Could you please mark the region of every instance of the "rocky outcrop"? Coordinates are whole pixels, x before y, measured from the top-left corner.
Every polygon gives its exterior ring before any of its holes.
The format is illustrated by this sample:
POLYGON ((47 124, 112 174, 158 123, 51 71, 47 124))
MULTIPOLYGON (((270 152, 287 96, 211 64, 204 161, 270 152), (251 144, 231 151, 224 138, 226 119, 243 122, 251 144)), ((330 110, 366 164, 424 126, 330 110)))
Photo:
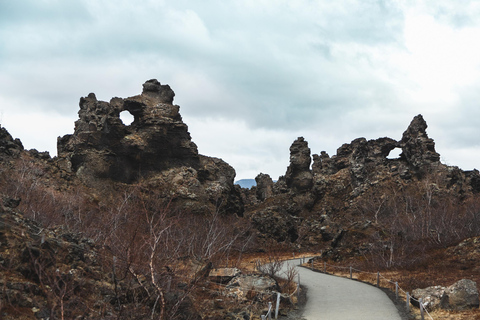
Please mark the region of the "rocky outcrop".
MULTIPOLYGON (((435 142, 426 134, 427 124, 421 115, 416 115, 404 132, 400 141, 387 137, 369 140, 362 138, 358 138, 338 148, 335 155, 331 156, 324 151, 312 156, 308 143, 303 137, 297 138, 290 147, 290 162, 285 175, 271 186, 271 178, 261 173, 257 178, 256 199, 244 197, 249 209, 248 215, 254 223, 255 228, 264 236, 269 236, 278 241, 297 239, 297 245, 317 245, 333 252, 331 256, 339 259, 346 255, 361 255, 373 250, 382 251, 379 240, 371 237, 382 237, 379 222, 382 217, 403 204, 393 202, 398 201, 398 194, 424 201, 423 194, 428 193, 431 199, 428 205, 438 205, 447 199, 453 202, 471 197, 480 192, 480 175, 477 170, 464 171, 457 167, 444 165, 440 161, 440 156, 435 150, 435 142), (340 245, 332 247, 335 237, 344 229, 346 241, 340 241, 340 245), (321 220, 323 216, 332 217, 333 224, 321 220), (398 157, 390 156, 395 149, 402 150, 398 157), (289 236, 292 230, 296 230, 299 238, 289 236), (368 223, 368 228, 362 229, 368 223)), ((449 231, 442 231, 442 238, 449 231)))
POLYGON ((2 127, 0 127, 0 161, 6 156, 18 156, 20 152, 24 150, 24 148, 20 140, 18 139, 13 139, 12 137, 6 129, 2 127))
POLYGON ((415 289, 412 293, 412 303, 418 307, 418 303, 417 300, 422 299, 425 307, 429 311, 437 309, 458 310, 466 310, 480 307, 479 306, 479 295, 476 284, 474 281, 467 279, 463 279, 448 287, 436 286, 430 287, 423 289, 415 289))
POLYGON ((412 121, 407 129, 403 134, 401 141, 399 143, 402 150, 401 158, 405 159, 413 167, 418 170, 422 169, 430 165, 435 164, 440 162, 440 155, 435 150, 435 144, 433 139, 429 138, 426 132, 427 125, 422 115, 417 115, 412 121))
POLYGON ((301 192, 306 191, 311 189, 313 185, 313 175, 310 169, 311 159, 310 153, 310 149, 307 141, 305 141, 303 137, 299 137, 298 139, 293 142, 290 148, 290 164, 287 170, 285 177, 287 186, 297 192, 301 192))
POLYGON ((168 85, 161 85, 156 79, 145 82, 142 94, 125 99, 113 98, 110 102, 98 101, 93 93, 80 100, 79 120, 75 122, 75 131, 73 135, 67 135, 58 139, 58 149, 59 157, 67 159, 70 164, 71 170, 85 180, 103 178, 130 183, 150 174, 174 167, 185 166, 196 168, 200 166, 200 161, 196 146, 191 140, 187 125, 183 123, 178 106, 172 104, 174 94, 168 85), (134 117, 134 122, 129 126, 125 126, 120 118, 120 112, 130 112, 134 117))
POLYGON ((198 212, 220 210, 242 215, 243 205, 238 189, 234 186, 235 170, 223 160, 199 155, 195 144, 191 139, 187 125, 183 122, 177 105, 173 105, 174 91, 167 85, 163 85, 154 79, 144 83, 142 94, 127 98, 112 98, 110 102, 98 101, 93 93, 80 99, 79 119, 75 122, 75 132, 58 139, 59 162, 64 170, 74 172, 86 185, 103 189, 105 180, 126 183, 136 183, 144 180, 151 187, 165 189, 165 193, 176 199, 177 204, 181 202, 184 208, 198 212), (124 125, 120 118, 121 112, 130 112, 134 117, 134 121, 129 125, 124 125))
POLYGON ((273 194, 273 188, 274 184, 273 181, 269 175, 267 174, 260 173, 255 179, 256 183, 256 195, 258 200, 262 201, 272 196, 273 194))

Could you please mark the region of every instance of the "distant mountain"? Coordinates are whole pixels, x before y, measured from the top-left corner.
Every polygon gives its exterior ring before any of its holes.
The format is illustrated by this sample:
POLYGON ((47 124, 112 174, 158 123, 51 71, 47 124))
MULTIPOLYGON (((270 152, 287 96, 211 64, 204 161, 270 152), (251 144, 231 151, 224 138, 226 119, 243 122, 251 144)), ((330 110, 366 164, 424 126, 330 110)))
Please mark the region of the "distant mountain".
POLYGON ((256 182, 255 179, 242 179, 234 182, 237 184, 241 186, 242 188, 246 188, 250 189, 251 187, 256 186, 256 182))

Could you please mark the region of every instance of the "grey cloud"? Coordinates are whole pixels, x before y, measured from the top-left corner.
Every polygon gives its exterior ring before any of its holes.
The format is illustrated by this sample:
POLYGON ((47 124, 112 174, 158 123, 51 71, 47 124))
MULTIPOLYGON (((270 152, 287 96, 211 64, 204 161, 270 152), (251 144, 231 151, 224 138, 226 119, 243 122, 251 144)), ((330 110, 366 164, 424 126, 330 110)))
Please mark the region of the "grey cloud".
POLYGON ((69 23, 81 21, 86 22, 90 20, 90 15, 84 1, 79 0, 59 1, 29 0, 23 0, 19 1, 0 1, 0 26, 7 26, 13 23, 16 26, 35 23, 49 24, 61 22, 69 23))
MULTIPOLYGON (((406 85, 400 71, 383 59, 383 55, 402 50, 404 13, 395 1, 293 1, 263 2, 206 0, 202 1, 143 1, 134 3, 126 1, 51 1, 29 0, 0 2, 0 64, 1 96, 30 109, 55 110, 64 114, 76 113, 79 98, 93 91, 99 99, 107 100, 114 96, 130 96, 140 92, 143 81, 152 78, 171 85, 186 121, 202 122, 208 119, 233 119, 246 124, 247 129, 282 130, 285 156, 288 160, 288 146, 304 130, 314 138, 306 137, 318 153, 326 148, 330 153, 342 144, 360 136, 375 138, 386 135, 398 139, 416 114, 421 113, 421 108, 408 107, 408 100, 402 96, 406 85)), ((449 10, 448 2, 441 2, 434 11, 438 19, 473 23, 474 16, 456 5, 457 11, 449 10)), ((459 122, 470 122, 472 112, 478 116, 471 101, 480 101, 477 96, 466 96, 459 122)), ((452 129, 452 144, 457 133, 466 143, 475 143, 471 135, 479 132, 470 124, 466 131, 452 129)))

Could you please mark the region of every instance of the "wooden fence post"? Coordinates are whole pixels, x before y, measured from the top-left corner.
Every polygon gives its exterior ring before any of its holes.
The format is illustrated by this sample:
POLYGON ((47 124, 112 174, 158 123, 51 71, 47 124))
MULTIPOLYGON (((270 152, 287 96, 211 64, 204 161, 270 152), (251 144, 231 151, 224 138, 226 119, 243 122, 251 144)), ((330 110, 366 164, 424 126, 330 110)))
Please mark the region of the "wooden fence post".
POLYGON ((377 287, 380 287, 380 272, 377 272, 377 287))
POLYGON ((408 291, 406 294, 406 304, 407 312, 410 312, 410 295, 408 291))
POLYGON ((421 320, 424 320, 424 311, 423 300, 421 297, 419 300, 419 304, 421 316, 421 320))
POLYGON ((281 296, 279 292, 277 292, 277 299, 276 304, 275 315, 275 319, 278 319, 279 308, 280 302, 280 298, 281 296))
POLYGON ((352 267, 350 267, 350 279, 352 279, 352 267))
POLYGON ((272 311, 272 302, 269 302, 269 306, 268 319, 270 320, 272 319, 271 315, 272 311))
POLYGON ((395 282, 395 292, 396 298, 398 301, 398 296, 399 292, 398 294, 399 289, 398 282, 395 282))
POLYGON ((314 269, 314 260, 312 257, 311 262, 311 266, 313 272, 314 269))
POLYGON ((326 275, 326 262, 324 262, 324 272, 326 275))

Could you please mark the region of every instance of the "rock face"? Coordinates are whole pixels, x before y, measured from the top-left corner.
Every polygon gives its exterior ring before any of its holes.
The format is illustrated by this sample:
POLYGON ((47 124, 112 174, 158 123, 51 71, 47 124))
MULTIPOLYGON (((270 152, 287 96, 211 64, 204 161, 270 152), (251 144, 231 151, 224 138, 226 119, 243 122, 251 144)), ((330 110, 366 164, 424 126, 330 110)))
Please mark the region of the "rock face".
POLYGON ((463 279, 450 286, 445 289, 445 295, 444 308, 448 309, 459 310, 465 310, 479 307, 479 295, 476 283, 473 280, 463 279))
POLYGON ((218 210, 217 204, 227 211, 241 215, 243 211, 243 204, 238 191, 234 186, 235 170, 221 159, 198 155, 197 146, 192 142, 187 125, 182 121, 178 105, 173 105, 174 91, 167 85, 162 85, 154 79, 144 83, 142 94, 127 98, 112 98, 110 102, 98 101, 93 93, 80 100, 79 118, 76 122, 74 134, 64 136, 58 139, 58 153, 64 169, 73 172, 87 185, 103 189, 102 181, 114 181, 124 183, 136 183, 143 180, 151 187, 169 189, 167 192, 184 204, 184 208, 196 211, 218 210), (120 118, 121 112, 129 112, 135 117, 131 126, 124 125, 120 118))
POLYGON ((403 152, 401 157, 406 159, 408 163, 418 170, 426 165, 430 165, 435 163, 439 163, 440 159, 440 155, 435 150, 434 140, 429 138, 426 132, 427 125, 421 114, 416 116, 412 121, 407 129, 404 133, 400 142, 401 147, 403 152))
POLYGON ((272 196, 273 194, 273 188, 274 184, 273 181, 269 175, 267 174, 260 173, 255 179, 256 183, 256 195, 258 200, 262 201, 272 196))
POLYGON ((436 286, 430 287, 423 289, 415 289, 412 293, 412 303, 418 307, 418 304, 415 300, 422 298, 426 309, 430 311, 441 308, 441 309, 456 310, 465 310, 479 307, 479 295, 476 284, 473 280, 463 279, 448 287, 436 286))
POLYGON ((0 160, 5 156, 17 156, 20 152, 24 150, 23 146, 20 140, 18 139, 13 139, 12 137, 6 129, 2 127, 0 127, 0 160))
POLYGON ((274 239, 279 242, 289 241, 294 242, 298 237, 298 233, 295 226, 295 219, 290 215, 281 207, 270 207, 264 210, 256 212, 251 218, 252 221, 262 237, 274 239))
POLYGON ((308 142, 305 141, 303 137, 299 137, 298 139, 294 141, 290 148, 290 164, 285 175, 286 181, 288 187, 293 189, 298 192, 309 190, 313 185, 313 175, 310 169, 311 159, 310 153, 310 149, 308 146, 308 142))
MULTIPOLYGON (((464 171, 456 167, 444 165, 440 161, 440 156, 435 150, 435 142, 426 134, 427 124, 421 115, 416 115, 403 133, 400 141, 387 137, 369 140, 362 138, 358 138, 338 148, 335 155, 331 156, 324 151, 312 155, 307 141, 302 137, 297 138, 290 147, 290 162, 285 175, 272 185, 270 177, 260 174, 256 179, 257 183, 256 196, 253 200, 245 191, 244 197, 248 210, 247 214, 261 235, 267 235, 280 242, 295 239, 296 245, 317 245, 332 251, 332 256, 340 257, 345 255, 341 247, 348 249, 346 254, 357 255, 364 254, 372 250, 383 251, 382 247, 374 237, 382 238, 380 222, 388 224, 389 219, 382 217, 404 205, 398 202, 399 195, 422 201, 421 194, 428 194, 432 201, 427 205, 438 205, 448 199, 453 202, 469 198, 480 192, 480 175, 477 170, 464 171), (333 246, 335 237, 343 231, 351 243, 343 242, 338 246, 333 246), (398 157, 389 156, 396 149, 402 151, 398 157), (322 219, 325 215, 332 219, 322 219), (370 226, 362 229, 364 225, 370 226)), ((450 230, 441 230, 443 238, 450 230)), ((415 232, 406 226, 404 230, 415 232)), ((438 230, 444 227, 438 225, 438 230)))
POLYGON ((197 168, 201 165, 196 145, 192 142, 187 126, 183 122, 179 112, 179 106, 172 105, 174 93, 168 85, 162 85, 156 80, 149 80, 145 84, 141 95, 123 99, 114 97, 109 103, 97 100, 93 93, 80 100, 79 120, 75 124, 75 131, 73 135, 66 135, 58 140, 58 147, 59 157, 66 158, 70 162, 72 170, 84 178, 107 178, 118 181, 130 183, 135 181, 141 177, 173 167, 185 166, 197 168), (120 118, 120 112, 130 112, 134 117, 134 122, 129 126, 125 126, 120 118))

